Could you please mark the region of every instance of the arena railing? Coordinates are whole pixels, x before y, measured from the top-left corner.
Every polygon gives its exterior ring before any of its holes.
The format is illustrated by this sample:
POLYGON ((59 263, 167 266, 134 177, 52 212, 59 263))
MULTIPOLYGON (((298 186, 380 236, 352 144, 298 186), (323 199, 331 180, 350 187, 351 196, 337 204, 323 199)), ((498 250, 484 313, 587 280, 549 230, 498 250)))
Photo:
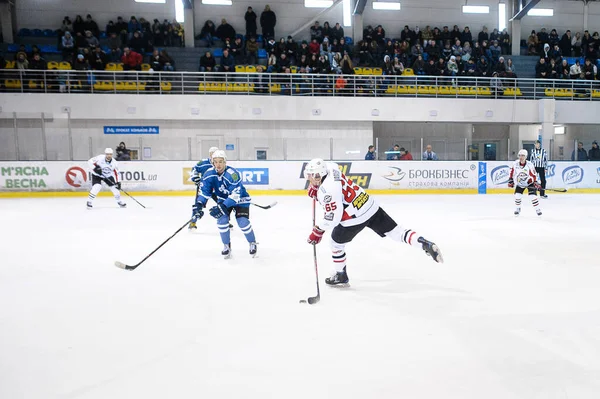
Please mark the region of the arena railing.
POLYGON ((439 77, 419 75, 360 75, 281 73, 221 73, 179 72, 97 71, 52 70, 13 70, 0 70, 0 90, 4 92, 51 93, 104 93, 123 94, 250 95, 386 97, 529 99, 554 98, 561 100, 576 100, 591 101, 600 99, 600 84, 595 81, 579 80, 522 79, 475 77, 439 77))

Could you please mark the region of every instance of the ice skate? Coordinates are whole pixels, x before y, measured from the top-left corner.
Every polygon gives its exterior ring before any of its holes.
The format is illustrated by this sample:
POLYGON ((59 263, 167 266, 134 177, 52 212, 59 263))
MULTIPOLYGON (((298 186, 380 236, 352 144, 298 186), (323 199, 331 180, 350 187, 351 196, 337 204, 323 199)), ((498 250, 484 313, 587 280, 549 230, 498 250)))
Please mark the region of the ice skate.
POLYGON ((422 249, 425 251, 427 255, 432 257, 435 262, 439 263, 443 263, 443 258, 440 250, 436 244, 427 240, 422 237, 418 238, 418 242, 422 244, 422 249))
POLYGON ((521 208, 519 207, 517 207, 514 212, 515 217, 516 216, 519 216, 520 214, 521 208))
POLYGON ((249 253, 253 258, 256 257, 257 257, 257 244, 256 242, 253 242, 249 243, 249 253))
POLYGON ((126 208, 126 203, 122 202, 121 200, 120 202, 118 202, 119 207, 122 208, 126 208))
POLYGON ((338 272, 334 275, 325 279, 325 283, 331 286, 336 286, 334 287, 342 288, 349 287, 349 280, 348 276, 346 272, 346 268, 345 266, 342 272, 338 272))
POLYGON ((536 209, 536 212, 539 217, 540 215, 541 217, 542 213, 541 209, 536 209))
POLYGON ((221 253, 224 257, 224 259, 230 259, 231 257, 231 245, 229 244, 224 244, 224 247, 221 253))
POLYGON ((190 222, 188 226, 188 230, 196 230, 197 228, 196 222, 194 221, 192 222, 190 222))
POLYGON ((86 205, 88 210, 91 210, 93 208, 92 203, 91 201, 88 201, 86 205))
POLYGON ((542 198, 547 199, 548 199, 548 195, 544 194, 539 196, 542 198))

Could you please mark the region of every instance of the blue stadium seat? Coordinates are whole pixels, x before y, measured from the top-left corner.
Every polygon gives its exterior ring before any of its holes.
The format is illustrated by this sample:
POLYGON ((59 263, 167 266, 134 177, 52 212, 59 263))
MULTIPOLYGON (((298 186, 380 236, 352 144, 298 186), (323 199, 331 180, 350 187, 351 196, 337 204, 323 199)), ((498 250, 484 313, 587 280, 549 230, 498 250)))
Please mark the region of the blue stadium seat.
POLYGON ((345 43, 349 45, 353 45, 353 41, 351 37, 345 37, 345 43))
POLYGON ((268 57, 267 51, 264 49, 259 49, 258 52, 258 58, 261 59, 267 59, 268 57))
POLYGON ((31 30, 26 28, 19 29, 18 36, 24 37, 31 36, 31 30))
POLYGON ((111 49, 108 46, 104 45, 105 46, 101 46, 102 51, 103 51, 108 54, 111 53, 111 49))
POLYGON ((424 61, 428 61, 429 56, 427 52, 424 52, 423 55, 423 59, 424 61))
POLYGON ((219 58, 223 56, 223 50, 219 48, 218 48, 213 51, 213 57, 219 57, 219 58))
POLYGON ((243 39, 241 40, 244 41, 244 36, 241 34, 236 34, 236 39, 239 38, 243 39))
POLYGON ((31 35, 35 37, 42 37, 43 35, 43 31, 40 29, 34 29, 31 31, 31 35))
POLYGON ((99 39, 106 39, 107 37, 107 33, 105 31, 101 31, 99 35, 100 36, 99 39))
POLYGON ((43 36, 48 37, 57 37, 58 35, 56 31, 54 30, 49 29, 45 29, 43 32, 43 36))
POLYGON ((259 34, 257 36, 257 42, 259 43, 263 43, 263 36, 259 34))
POLYGON ((40 47, 40 51, 43 53, 54 54, 59 54, 61 53, 55 45, 41 45, 40 47))
POLYGON ((9 44, 7 50, 10 53, 15 53, 19 51, 19 47, 21 47, 17 44, 9 44))

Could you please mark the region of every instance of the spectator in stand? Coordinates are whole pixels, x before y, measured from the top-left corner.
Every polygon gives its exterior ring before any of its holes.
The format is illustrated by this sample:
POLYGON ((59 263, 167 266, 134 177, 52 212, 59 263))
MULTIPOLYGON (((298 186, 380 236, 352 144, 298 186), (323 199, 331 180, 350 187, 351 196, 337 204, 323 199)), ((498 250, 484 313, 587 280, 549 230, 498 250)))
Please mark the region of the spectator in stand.
POLYGON ((141 65, 143 61, 142 55, 136 52, 131 50, 129 47, 125 47, 123 57, 122 55, 121 61, 123 64, 123 69, 126 71, 132 70, 141 71, 141 65))
POLYGON ((85 23, 81 15, 77 15, 74 22, 73 23, 73 34, 74 32, 75 34, 79 33, 83 35, 85 31, 85 23))
POLYGON ((538 55, 539 39, 535 31, 532 31, 527 41, 528 53, 528 55, 538 55))
POLYGON ((582 73, 583 79, 588 80, 594 80, 595 78, 594 67, 589 58, 586 58, 585 63, 582 69, 582 73))
POLYGON ((235 61, 232 55, 230 54, 228 49, 227 48, 223 50, 223 55, 221 58, 219 72, 223 72, 227 73, 234 72, 235 70, 235 61))
POLYGON ((491 73, 491 67, 487 60, 485 56, 481 56, 481 57, 477 65, 477 72, 478 76, 485 77, 490 77, 491 73))
POLYGON ((366 154, 364 159, 367 160, 376 160, 375 148, 374 145, 370 145, 368 148, 368 152, 366 154))
POLYGON ((374 30, 372 26, 370 25, 369 25, 364 29, 363 30, 363 41, 366 41, 368 45, 374 38, 374 30))
POLYGON ((463 54, 463 48, 461 45, 461 44, 460 40, 457 39, 452 47, 452 55, 457 56, 459 56, 463 54))
POLYGON ((84 23, 84 30, 92 32, 92 36, 98 37, 100 33, 100 31, 98 25, 92 18, 90 14, 89 13, 86 17, 86 21, 84 23))
POLYGON ((123 142, 122 141, 116 149, 116 160, 119 161, 131 161, 130 150, 127 149, 125 143, 123 142))
POLYGON ((493 96, 496 98, 503 93, 504 89, 502 82, 499 76, 498 72, 493 72, 492 77, 490 80, 490 88, 493 96))
POLYGON ((446 62, 444 58, 440 57, 438 60, 437 64, 436 62, 436 67, 435 76, 445 76, 448 74, 446 73, 447 69, 446 62))
POLYGON ((579 59, 577 59, 575 63, 571 67, 569 72, 570 76, 571 79, 576 80, 581 78, 582 72, 579 59))
POLYGON ((412 66, 413 71, 416 75, 423 76, 421 75, 426 75, 426 64, 422 56, 420 55, 419 55, 412 66))
POLYGON ((590 162, 591 161, 600 161, 600 149, 596 140, 595 139, 592 143, 592 147, 589 151, 588 157, 590 162))
MULTIPOLYGON (((456 62, 456 58, 455 56, 451 56, 446 66, 447 68, 447 75, 453 77, 457 76, 458 74, 458 66, 456 62)), ((454 78, 452 81, 454 85, 456 85, 456 81, 454 78)))
POLYGON ((63 60, 71 60, 75 51, 75 42, 70 32, 67 31, 62 38, 62 52, 63 60))
POLYGON ((225 18, 224 17, 221 21, 221 25, 216 29, 216 35, 221 41, 225 42, 226 39, 234 40, 236 36, 236 32, 234 28, 229 24, 225 18))
POLYGON ((384 46, 385 42, 386 35, 385 31, 382 26, 383 25, 378 25, 375 29, 373 40, 380 46, 384 46))
POLYGON ((422 41, 423 45, 423 48, 427 48, 428 44, 429 46, 430 41, 434 39, 433 37, 433 33, 431 30, 429 25, 427 25, 421 34, 422 41))
POLYGON ((497 40, 495 40, 490 47, 491 58, 490 60, 492 64, 493 65, 497 64, 499 61, 500 56, 502 52, 502 50, 497 40))
POLYGON ((331 38, 331 36, 332 30, 328 21, 325 21, 325 22, 322 29, 322 33, 323 39, 328 38, 329 41, 331 38))
POLYGON ((457 75, 458 76, 464 76, 465 74, 465 65, 463 61, 461 56, 459 55, 460 56, 455 56, 455 62, 457 65, 458 70, 457 75))
POLYGON ((296 65, 296 61, 297 61, 296 55, 298 51, 298 47, 296 42, 294 41, 292 36, 288 36, 287 41, 285 45, 285 52, 287 56, 287 57, 290 61, 291 65, 296 65))
POLYGON ((489 41, 489 39, 488 28, 485 26, 484 25, 482 30, 478 35, 478 42, 481 46, 482 45, 484 41, 489 41))
POLYGON ((386 152, 387 156, 386 155, 386 160, 399 160, 400 158, 400 146, 397 144, 395 144, 391 149, 386 152))
POLYGON ((159 21, 158 19, 154 19, 151 29, 153 34, 154 41, 154 45, 159 46, 164 45, 163 34, 163 29, 162 25, 159 21))
POLYGON ((152 70, 157 72, 159 71, 163 71, 164 65, 164 61, 160 55, 159 50, 155 49, 152 54, 149 58, 149 66, 150 64, 152 70))
POLYGON ((403 147, 401 148, 400 149, 400 160, 413 160, 413 158, 409 151, 408 151, 403 147))
POLYGON ((115 25, 115 29, 116 29, 122 43, 125 43, 127 39, 128 31, 128 23, 124 21, 122 17, 119 16, 115 25))
POLYGON ((323 41, 320 47, 320 54, 323 55, 331 62, 333 55, 331 50, 331 46, 327 37, 324 37, 323 41))
POLYGON ((431 145, 427 145, 426 147, 426 151, 424 152, 423 153, 422 159, 425 160, 430 160, 437 161, 439 160, 437 155, 436 153, 432 151, 432 147, 431 145))
POLYGON ((234 59, 235 65, 244 65, 246 60, 245 51, 244 45, 243 45, 241 37, 236 37, 232 45, 231 44, 231 48, 230 52, 234 59))
POLYGON ((91 47, 94 48, 99 46, 100 44, 98 39, 94 36, 93 35, 92 31, 88 30, 86 31, 85 32, 85 39, 87 43, 87 47, 91 47))
POLYGON ((437 60, 440 56, 441 52, 439 48, 434 40, 431 40, 425 50, 428 55, 429 59, 432 59, 437 60))
POLYGON ((499 41, 501 49, 502 54, 510 54, 511 52, 510 36, 508 32, 506 28, 501 32, 499 41))
POLYGON ((462 36, 462 33, 461 33, 459 28, 458 25, 454 25, 453 30, 449 33, 451 33, 451 42, 454 43, 458 40, 460 41, 462 36))
POLYGON ((138 53, 143 54, 146 52, 145 46, 146 44, 144 40, 140 31, 135 31, 137 32, 134 32, 133 36, 129 41, 129 45, 130 49, 138 53))
POLYGON ((257 33, 257 16, 252 7, 249 6, 245 14, 246 30, 246 38, 255 37, 257 33))
POLYGON ((90 66, 88 61, 83 54, 78 54, 72 66, 74 70, 79 71, 85 71, 90 69, 90 66))
MULTIPOLYGON (((342 69, 341 65, 342 61, 342 57, 341 53, 338 52, 334 54, 331 66, 332 67, 332 71, 337 74, 341 74, 342 73, 342 69)), ((385 74, 385 70, 384 69, 383 74, 385 74)))
POLYGON ((91 68, 95 70, 105 70, 107 62, 108 62, 108 56, 99 46, 94 49, 92 56, 91 68))
POLYGON ((506 65, 504 57, 501 56, 499 59, 497 64, 493 67, 495 73, 496 72, 499 76, 500 77, 506 77, 506 65))
POLYGON ((466 26, 463 31, 461 37, 461 41, 463 44, 464 45, 467 43, 472 44, 473 42, 472 34, 469 27, 467 26, 466 26))
POLYGON ((25 52, 21 51, 17 53, 16 58, 16 69, 23 70, 29 69, 29 62, 27 58, 27 56, 25 52))
POLYGON ((497 28, 494 28, 492 32, 489 37, 489 42, 492 43, 495 41, 499 41, 500 35, 500 34, 497 28))
POLYGON ((353 50, 352 46, 346 43, 346 42, 345 38, 341 38, 343 39, 340 39, 340 46, 342 47, 343 51, 343 53, 346 53, 351 54, 353 50))
POLYGON ((322 29, 318 21, 315 21, 314 25, 310 27, 310 32, 311 41, 312 43, 315 39, 319 44, 321 42, 323 38, 323 34, 322 29))
POLYGON ((160 51, 160 55, 164 65, 163 68, 164 71, 174 71, 175 69, 175 63, 173 59, 167 52, 164 48, 160 51))
POLYGON ((477 75, 477 66, 475 62, 474 58, 469 58, 466 65, 465 66, 465 76, 472 77, 478 76, 477 75))
POLYGON ((310 68, 310 61, 308 56, 304 54, 302 54, 299 59, 298 64, 299 67, 304 67, 306 70, 307 68, 307 73, 309 72, 310 68))
POLYGON ((471 46, 469 42, 465 42, 463 47, 462 48, 461 56, 464 61, 467 62, 472 56, 472 50, 471 46))
POLYGON ((564 80, 570 79, 570 65, 569 65, 567 60, 563 58, 562 62, 559 67, 560 74, 559 78, 562 79, 566 79, 564 80))
POLYGON ((316 38, 314 40, 313 38, 311 42, 308 46, 309 53, 310 55, 315 54, 319 54, 320 52, 320 46, 316 38))
POLYGON ((274 38, 269 38, 265 45, 264 44, 264 49, 266 50, 268 54, 275 53, 276 51, 277 43, 276 43, 274 38))
POLYGON ((128 41, 132 38, 134 33, 141 30, 141 26, 139 22, 136 18, 135 16, 131 16, 130 20, 128 24, 128 41))
POLYGON ((105 28, 105 32, 109 38, 112 34, 113 33, 119 34, 117 27, 111 19, 106 26, 105 28))
POLYGON ((540 32, 538 33, 539 45, 542 46, 546 44, 549 44, 549 36, 545 28, 542 28, 540 32))
POLYGON ((68 16, 65 16, 62 22, 61 29, 61 35, 63 35, 67 32, 73 32, 73 26, 72 22, 68 16))
POLYGON ((274 31, 276 24, 276 14, 271 10, 269 5, 266 5, 264 10, 261 14, 260 21, 264 38, 266 39, 275 37, 275 31, 274 31))
POLYGON ((549 78, 554 80, 555 79, 559 79, 560 77, 560 71, 559 66, 553 58, 550 59, 549 68, 549 78))
MULTIPOLYGON (((28 69, 32 70, 41 71, 47 71, 47 61, 42 58, 40 53, 35 53, 33 58, 29 64, 28 69)), ((28 79, 33 80, 37 82, 43 82, 44 78, 44 73, 42 72, 40 73, 33 73, 28 75, 28 79)))
POLYGON ((581 54, 582 56, 586 54, 587 52, 587 48, 588 44, 592 39, 591 35, 590 35, 588 30, 585 30, 583 36, 581 40, 582 45, 581 46, 582 52, 581 54))
POLYGON ((562 58, 562 53, 560 49, 558 44, 556 44, 550 52, 549 54, 551 59, 554 59, 556 63, 560 63, 560 62, 562 58))
POLYGON ((506 70, 505 77, 510 78, 516 79, 517 78, 516 69, 511 58, 509 58, 506 63, 506 70))
POLYGON ((162 24, 161 25, 162 35, 162 39, 163 45, 168 46, 172 46, 173 44, 173 40, 174 30, 172 24, 166 19, 164 19, 162 24))
POLYGON ((448 26, 444 26, 442 31, 440 34, 440 46, 445 46, 446 43, 450 43, 451 37, 451 33, 449 30, 448 26))
POLYGON ((290 61, 287 57, 286 52, 282 53, 281 54, 277 61, 276 66, 276 71, 282 73, 291 66, 290 61))
POLYGON ((554 46, 559 44, 560 40, 560 39, 556 30, 557 29, 552 29, 548 39, 548 42, 551 47, 555 47, 554 46))
POLYGON ((120 62, 121 56, 122 56, 122 52, 121 48, 122 44, 121 40, 117 33, 112 31, 108 42, 108 46, 110 50, 110 62, 120 62))
POLYGON ((77 31, 74 41, 75 41, 75 45, 76 51, 80 51, 78 50, 88 46, 88 43, 85 36, 82 33, 78 32, 77 31))
POLYGON ((352 61, 348 53, 345 53, 342 59, 341 68, 342 66, 342 74, 347 75, 353 75, 354 73, 354 69, 352 61))
POLYGON ((332 30, 331 35, 333 39, 337 39, 339 43, 339 41, 344 38, 344 31, 340 24, 341 23, 336 23, 334 27, 332 30))
POLYGON ((435 76, 436 74, 437 69, 436 64, 437 64, 435 59, 430 57, 428 60, 428 62, 425 67, 425 75, 428 76, 435 76))
POLYGON ((541 79, 548 79, 550 76, 550 70, 549 65, 546 61, 544 57, 540 57, 540 59, 537 65, 536 66, 536 78, 541 79))
POLYGON ((384 57, 384 61, 382 67, 383 75, 394 75, 394 65, 389 55, 386 54, 384 57))
POLYGON ((253 65, 257 63, 259 46, 256 40, 256 36, 252 36, 247 40, 246 45, 246 54, 247 58, 246 61, 249 65, 253 65))
POLYGON ((581 33, 577 32, 571 41, 572 53, 575 57, 580 57, 582 53, 582 42, 581 33))
POLYGON ((563 56, 567 57, 571 57, 572 53, 572 42, 571 31, 567 30, 565 34, 562 37, 559 43, 559 47, 563 56))
POLYGON ((583 143, 582 142, 578 142, 577 151, 577 157, 575 157, 576 154, 575 149, 572 153, 571 160, 573 161, 577 160, 578 161, 588 161, 588 156, 586 151, 583 147, 583 143))
POLYGON ((199 70, 201 72, 214 72, 215 70, 216 62, 210 51, 207 51, 204 56, 203 55, 200 59, 200 63, 199 70))
POLYGON ((286 53, 287 49, 286 41, 284 37, 281 37, 279 42, 277 43, 276 48, 276 55, 279 57, 281 54, 286 53))
POLYGON ((393 66, 393 71, 394 75, 400 76, 403 75, 405 69, 404 65, 400 60, 398 57, 394 57, 393 66))
POLYGON ((213 37, 216 36, 215 27, 214 23, 210 20, 207 20, 204 25, 202 29, 199 37, 207 42, 207 47, 209 48, 213 46, 214 42, 213 37))
POLYGON ((548 62, 551 57, 551 52, 550 45, 547 43, 546 42, 543 46, 543 56, 546 60, 548 62))

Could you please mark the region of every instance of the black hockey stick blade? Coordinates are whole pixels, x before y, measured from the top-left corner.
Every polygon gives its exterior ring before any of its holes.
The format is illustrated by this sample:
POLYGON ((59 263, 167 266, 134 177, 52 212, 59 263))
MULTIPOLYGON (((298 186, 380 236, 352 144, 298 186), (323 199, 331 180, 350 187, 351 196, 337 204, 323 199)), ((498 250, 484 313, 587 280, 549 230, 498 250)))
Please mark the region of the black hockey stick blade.
POLYGON ((147 208, 142 204, 135 198, 129 194, 129 193, 124 190, 121 189, 122 192, 124 193, 137 203, 142 207, 145 209, 147 208))
POLYGON ((115 262, 115 266, 122 269, 131 271, 134 270, 143 263, 149 258, 163 246, 188 225, 193 219, 190 219, 176 231, 149 254, 137 264, 130 266, 118 261, 115 262))
POLYGON ((562 188, 550 189, 547 188, 546 191, 560 192, 563 193, 567 192, 567 189, 562 188))
POLYGON ((257 204, 252 202, 251 204, 258 207, 262 209, 270 209, 276 206, 277 205, 277 201, 274 202, 266 206, 257 204))

